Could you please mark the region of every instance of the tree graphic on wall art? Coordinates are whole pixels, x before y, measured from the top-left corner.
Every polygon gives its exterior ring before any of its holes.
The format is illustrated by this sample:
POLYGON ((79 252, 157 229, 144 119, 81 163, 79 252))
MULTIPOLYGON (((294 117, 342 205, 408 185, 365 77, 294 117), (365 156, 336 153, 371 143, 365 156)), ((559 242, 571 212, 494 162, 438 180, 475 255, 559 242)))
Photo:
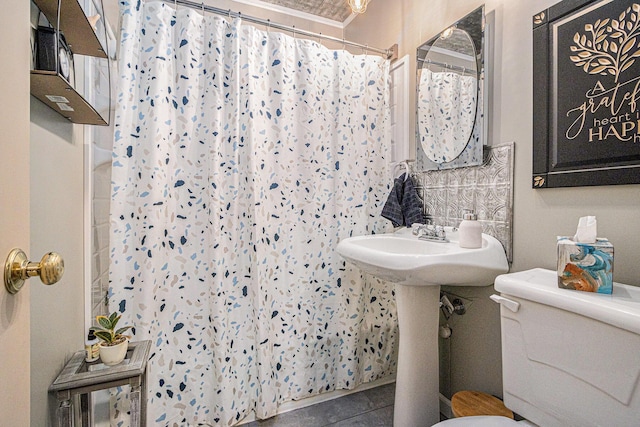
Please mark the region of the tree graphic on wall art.
POLYGON ((585 34, 575 33, 573 40, 574 44, 569 49, 575 54, 569 57, 576 66, 582 67, 585 72, 592 75, 613 75, 617 84, 620 74, 632 66, 640 55, 640 5, 635 3, 620 14, 618 19, 608 19, 598 20, 593 24, 586 24, 584 28, 585 34))

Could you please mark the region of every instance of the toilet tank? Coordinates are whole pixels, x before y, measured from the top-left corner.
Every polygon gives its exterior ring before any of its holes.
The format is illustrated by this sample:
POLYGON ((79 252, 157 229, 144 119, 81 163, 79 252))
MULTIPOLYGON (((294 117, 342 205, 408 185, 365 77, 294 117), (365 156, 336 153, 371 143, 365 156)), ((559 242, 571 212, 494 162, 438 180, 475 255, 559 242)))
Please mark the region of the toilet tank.
POLYGON ((556 271, 542 269, 531 270, 496 277, 495 288, 501 295, 491 297, 501 304, 503 383, 504 401, 507 407, 530 421, 544 427, 563 426, 640 426, 640 288, 614 283, 612 295, 608 295, 568 290, 558 288, 556 271))

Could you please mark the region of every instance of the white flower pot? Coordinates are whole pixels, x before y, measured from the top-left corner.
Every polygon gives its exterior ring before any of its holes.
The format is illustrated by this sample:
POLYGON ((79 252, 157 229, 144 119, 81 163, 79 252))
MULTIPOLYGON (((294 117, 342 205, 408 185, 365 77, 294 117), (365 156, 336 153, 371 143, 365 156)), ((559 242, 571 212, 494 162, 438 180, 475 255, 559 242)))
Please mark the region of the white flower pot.
POLYGON ((108 366, 116 365, 122 362, 126 356, 129 340, 127 339, 121 343, 113 346, 106 346, 104 342, 99 343, 99 350, 100 358, 103 363, 108 366))

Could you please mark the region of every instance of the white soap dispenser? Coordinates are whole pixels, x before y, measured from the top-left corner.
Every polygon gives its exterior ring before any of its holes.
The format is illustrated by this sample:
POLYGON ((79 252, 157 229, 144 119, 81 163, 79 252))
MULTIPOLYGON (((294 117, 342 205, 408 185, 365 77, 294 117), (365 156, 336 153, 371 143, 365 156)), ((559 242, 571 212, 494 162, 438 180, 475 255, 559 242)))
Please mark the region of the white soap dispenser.
POLYGON ((462 220, 459 226, 459 246, 462 248, 476 249, 482 247, 482 225, 477 220, 477 214, 472 211, 474 210, 465 209, 462 220))

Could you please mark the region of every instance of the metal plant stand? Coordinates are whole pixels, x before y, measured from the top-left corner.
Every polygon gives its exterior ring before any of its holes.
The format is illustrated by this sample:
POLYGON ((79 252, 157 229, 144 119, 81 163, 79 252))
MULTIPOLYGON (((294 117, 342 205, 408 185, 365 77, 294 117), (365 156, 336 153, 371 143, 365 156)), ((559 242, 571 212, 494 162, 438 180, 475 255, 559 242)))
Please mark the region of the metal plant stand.
POLYGON ((57 411, 57 427, 73 427, 73 404, 75 396, 80 395, 80 403, 81 425, 87 427, 91 426, 91 392, 126 385, 130 385, 131 415, 131 427, 146 427, 146 368, 152 341, 141 341, 139 342, 130 342, 125 360, 116 366, 106 366, 99 361, 89 363, 85 362, 85 351, 80 351, 75 353, 49 388, 49 392, 55 392, 58 404, 57 411))

